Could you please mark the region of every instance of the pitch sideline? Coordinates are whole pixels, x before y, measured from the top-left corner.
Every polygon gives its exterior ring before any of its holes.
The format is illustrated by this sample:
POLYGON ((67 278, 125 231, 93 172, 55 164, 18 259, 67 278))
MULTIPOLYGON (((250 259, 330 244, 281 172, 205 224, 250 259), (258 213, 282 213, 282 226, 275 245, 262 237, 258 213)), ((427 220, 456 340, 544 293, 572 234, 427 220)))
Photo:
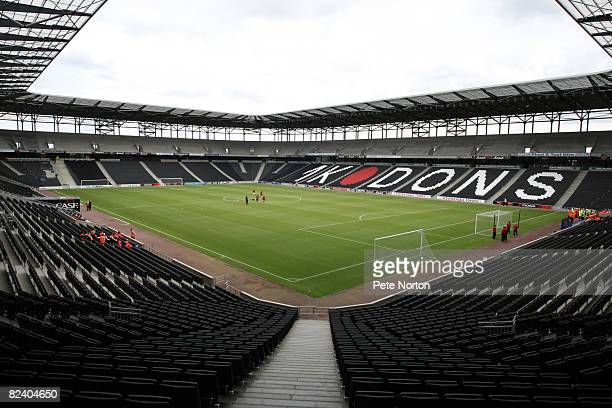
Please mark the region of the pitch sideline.
MULTIPOLYGON (((277 278, 290 282, 295 282, 292 278, 288 278, 281 276, 239 260, 226 255, 203 246, 184 239, 155 228, 143 223, 126 217, 122 217, 125 220, 130 221, 130 223, 142 226, 148 229, 159 233, 166 236, 185 243, 192 246, 199 248, 212 254, 216 255, 222 259, 227 259, 240 264, 248 267, 277 278)), ((97 207, 102 211, 116 216, 121 217, 121 215, 108 210, 101 207, 97 207)))

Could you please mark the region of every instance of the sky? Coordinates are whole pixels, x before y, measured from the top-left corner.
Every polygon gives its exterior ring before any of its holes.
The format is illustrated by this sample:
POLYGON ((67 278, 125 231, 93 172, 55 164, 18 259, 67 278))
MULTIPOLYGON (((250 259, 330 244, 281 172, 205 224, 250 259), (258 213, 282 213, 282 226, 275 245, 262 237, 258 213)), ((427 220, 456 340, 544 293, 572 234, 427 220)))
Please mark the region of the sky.
POLYGON ((264 114, 491 85, 595 72, 611 68, 611 61, 600 47, 552 0, 209 0, 109 0, 30 88, 32 92, 246 114, 264 114))

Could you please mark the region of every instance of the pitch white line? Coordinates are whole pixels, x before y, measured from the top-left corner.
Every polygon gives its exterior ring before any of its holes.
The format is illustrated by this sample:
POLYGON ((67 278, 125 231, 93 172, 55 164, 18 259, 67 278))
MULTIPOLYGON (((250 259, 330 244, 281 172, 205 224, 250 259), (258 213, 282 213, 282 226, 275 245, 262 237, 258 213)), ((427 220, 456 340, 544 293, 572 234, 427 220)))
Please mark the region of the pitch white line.
POLYGON ((124 220, 120 218, 112 218, 114 219, 121 222, 124 225, 129 225, 129 223, 124 220))
MULTIPOLYGON (((362 262, 338 268, 306 277, 302 278, 293 278, 292 282, 299 282, 313 278, 333 273, 339 271, 347 269, 367 263, 369 261, 364 261, 362 262)), ((462 236, 452 238, 435 243, 427 246, 428 248, 445 243, 475 235, 477 235, 473 233, 462 236)), ((522 220, 524 222, 536 219, 558 213, 556 212, 551 212, 542 215, 522 220)), ((461 222, 438 227, 434 227, 429 229, 423 229, 426 231, 442 228, 467 222, 466 220, 465 222, 461 222)), ((328 235, 329 236, 340 239, 344 239, 344 238, 328 235)), ((311 231, 304 231, 307 232, 319 234, 315 232, 311 231)), ((473 222, 475 220, 469 220, 469 222, 473 222)), ((320 234, 322 235, 327 235, 327 234, 320 234)), ((372 245, 371 243, 366 245, 372 245)))
MULTIPOLYGON (((365 261, 347 266, 324 272, 306 277, 302 278, 298 278, 293 282, 299 282, 313 278, 333 273, 342 270, 347 269, 367 263, 369 261, 365 261)), ((428 248, 444 243, 471 236, 476 235, 472 233, 467 235, 466 235, 449 239, 425 246, 428 248)))
MULTIPOLYGON (((156 232, 174 239, 188 244, 192 246, 196 247, 213 254, 217 256, 222 259, 227 259, 240 264, 248 267, 277 278, 290 282, 294 282, 293 278, 287 278, 273 273, 258 267, 254 266, 221 253, 211 249, 192 242, 168 233, 164 231, 150 226, 141 222, 125 217, 122 218, 129 221, 135 225, 139 225, 156 232)), ((100 207, 96 207, 103 211, 119 217, 122 215, 117 214, 107 209, 100 207)))
POLYGON ((443 207, 439 208, 413 212, 395 213, 392 215, 377 217, 368 219, 355 219, 348 221, 332 223, 313 226, 300 228, 299 231, 304 231, 312 229, 338 225, 342 225, 346 224, 359 222, 370 221, 395 217, 402 215, 408 215, 425 213, 429 212, 442 210, 450 207, 443 207))

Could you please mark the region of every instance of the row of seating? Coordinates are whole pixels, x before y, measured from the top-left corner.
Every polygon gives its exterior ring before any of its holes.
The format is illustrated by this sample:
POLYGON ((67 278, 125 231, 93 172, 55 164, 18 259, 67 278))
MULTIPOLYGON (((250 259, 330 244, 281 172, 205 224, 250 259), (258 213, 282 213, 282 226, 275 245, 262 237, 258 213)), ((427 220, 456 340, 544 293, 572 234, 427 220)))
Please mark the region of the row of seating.
POLYGON ((432 293, 421 292, 393 298, 382 304, 330 311, 330 319, 336 356, 348 400, 352 407, 453 406, 464 404, 479 406, 603 406, 612 404, 612 348, 609 343, 612 332, 612 304, 610 294, 612 279, 608 254, 610 219, 578 225, 485 262, 483 274, 464 275, 459 286, 455 277, 447 276, 437 280, 432 293))
POLYGON ((52 206, 6 194, 0 203, 0 263, 5 267, 0 270, 0 322, 0 385, 61 386, 61 406, 190 407, 211 407, 219 402, 219 396, 230 392, 245 380, 251 371, 257 368, 282 340, 297 317, 296 309, 247 300, 217 287, 210 286, 201 274, 148 251, 133 240, 133 248, 118 247, 111 238, 104 246, 96 240, 82 239, 81 234, 92 232, 97 235, 103 231, 110 237, 114 231, 109 228, 75 221, 52 206))

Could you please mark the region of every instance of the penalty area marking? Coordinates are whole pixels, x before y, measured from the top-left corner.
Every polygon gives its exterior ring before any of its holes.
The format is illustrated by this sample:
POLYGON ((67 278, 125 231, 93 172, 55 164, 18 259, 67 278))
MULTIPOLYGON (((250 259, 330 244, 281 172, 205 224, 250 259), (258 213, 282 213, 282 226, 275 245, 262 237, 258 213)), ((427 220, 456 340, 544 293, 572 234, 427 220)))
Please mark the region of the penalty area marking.
MULTIPOLYGON (((291 282, 299 282, 313 278, 329 274, 358 266, 363 265, 369 261, 364 261, 362 262, 346 266, 323 272, 302 278, 289 278, 291 282)), ((439 245, 445 243, 472 236, 477 234, 472 233, 466 235, 447 239, 442 241, 427 245, 428 248, 439 245)), ((469 222, 473 222, 474 220, 465 221, 431 228, 422 230, 425 232, 430 230, 434 230, 451 226, 465 223, 469 222)), ((552 215, 557 214, 556 210, 548 213, 534 217, 528 218, 522 221, 524 222, 552 215)), ((352 240, 327 234, 318 233, 313 231, 303 230, 306 232, 315 233, 317 234, 339 239, 352 241, 352 240)), ((357 240, 352 242, 358 242, 357 240)), ((366 245, 372 245, 371 243, 366 245)))
MULTIPOLYGON (((391 215, 377 217, 366 219, 362 219, 361 216, 357 219, 352 219, 354 220, 332 223, 319 225, 307 227, 300 228, 299 231, 312 232, 308 230, 326 227, 330 226, 341 225, 359 222, 370 221, 395 217, 402 215, 411 215, 424 213, 442 210, 450 208, 448 207, 441 207, 427 210, 412 212, 390 212, 391 215)), ((375 214, 377 213, 367 213, 361 215, 375 214)))

